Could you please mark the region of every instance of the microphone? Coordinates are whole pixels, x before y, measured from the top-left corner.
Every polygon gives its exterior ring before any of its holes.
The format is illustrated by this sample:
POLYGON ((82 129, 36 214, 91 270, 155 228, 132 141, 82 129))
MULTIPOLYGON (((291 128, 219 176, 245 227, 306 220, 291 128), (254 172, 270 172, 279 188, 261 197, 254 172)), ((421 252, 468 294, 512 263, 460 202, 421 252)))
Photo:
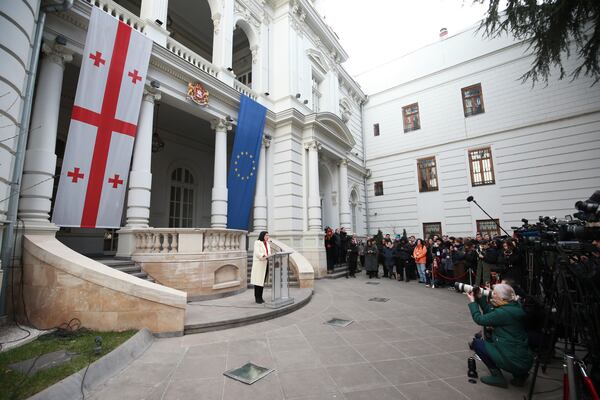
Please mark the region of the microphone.
POLYGON ((473 196, 468 196, 466 199, 467 202, 472 202, 488 217, 490 221, 494 222, 499 229, 504 232, 507 236, 511 236, 508 232, 501 227, 499 223, 486 212, 475 200, 473 196))
POLYGON ((466 200, 468 202, 472 202, 474 199, 474 197, 472 196, 468 196, 466 200))

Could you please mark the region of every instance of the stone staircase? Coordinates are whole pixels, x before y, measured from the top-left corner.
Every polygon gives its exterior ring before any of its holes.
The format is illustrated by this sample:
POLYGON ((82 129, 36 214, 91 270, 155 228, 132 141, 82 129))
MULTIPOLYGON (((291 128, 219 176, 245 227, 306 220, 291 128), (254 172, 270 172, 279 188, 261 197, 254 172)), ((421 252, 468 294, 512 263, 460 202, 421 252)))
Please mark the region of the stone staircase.
MULTIPOLYGON (((249 251, 247 257, 247 283, 248 287, 251 287, 250 282, 252 262, 253 257, 253 253, 249 251)), ((291 287, 299 287, 299 283, 298 276, 294 274, 290 267, 289 279, 289 283, 288 286, 291 287)), ((266 287, 270 287, 270 279, 267 283, 266 287)))
POLYGON ((346 263, 342 263, 344 264, 336 264, 332 273, 329 273, 325 276, 323 276, 323 279, 336 279, 344 277, 346 277, 348 273, 348 267, 346 263))
POLYGON ((135 265, 135 264, 131 259, 110 257, 103 257, 101 258, 94 258, 94 260, 99 262, 110 267, 126 273, 139 278, 154 282, 154 280, 141 270, 141 267, 135 265))

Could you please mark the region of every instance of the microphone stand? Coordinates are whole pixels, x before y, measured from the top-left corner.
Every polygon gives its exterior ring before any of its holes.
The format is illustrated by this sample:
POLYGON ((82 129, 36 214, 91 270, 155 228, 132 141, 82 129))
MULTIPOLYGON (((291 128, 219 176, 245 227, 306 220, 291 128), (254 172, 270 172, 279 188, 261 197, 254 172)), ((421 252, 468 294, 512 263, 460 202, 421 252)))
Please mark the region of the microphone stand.
POLYGON ((472 199, 471 202, 475 203, 480 210, 492 221, 494 222, 499 229, 503 231, 506 235, 510 237, 511 236, 506 230, 502 228, 498 222, 493 218, 479 205, 475 199, 472 199))

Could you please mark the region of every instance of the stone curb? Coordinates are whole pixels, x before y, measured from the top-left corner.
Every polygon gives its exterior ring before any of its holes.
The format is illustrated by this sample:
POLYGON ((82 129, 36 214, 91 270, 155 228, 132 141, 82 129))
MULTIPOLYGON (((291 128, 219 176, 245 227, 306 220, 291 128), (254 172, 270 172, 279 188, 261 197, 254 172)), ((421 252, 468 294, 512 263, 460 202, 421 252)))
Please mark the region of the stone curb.
POLYGON ((229 329, 265 321, 279 317, 297 310, 307 304, 311 299, 315 290, 311 290, 309 295, 305 298, 292 304, 276 309, 271 309, 265 313, 244 317, 215 322, 186 325, 184 329, 184 335, 229 329))
POLYGON ((132 337, 111 352, 89 365, 87 372, 85 368, 60 381, 29 398, 29 400, 54 400, 77 399, 82 398, 81 386, 84 375, 85 377, 83 388, 86 394, 93 390, 106 381, 117 374, 133 361, 143 354, 154 341, 154 337, 148 329, 144 328, 138 332, 132 337))

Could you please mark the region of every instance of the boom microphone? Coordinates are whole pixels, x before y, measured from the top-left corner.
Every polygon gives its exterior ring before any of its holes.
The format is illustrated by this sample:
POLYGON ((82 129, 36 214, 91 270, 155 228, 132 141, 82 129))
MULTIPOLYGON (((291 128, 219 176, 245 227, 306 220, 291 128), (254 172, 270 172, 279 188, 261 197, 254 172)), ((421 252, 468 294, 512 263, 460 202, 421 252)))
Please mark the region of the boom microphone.
POLYGON ((475 199, 474 198, 473 196, 468 196, 466 200, 468 201, 466 202, 471 202, 475 199))

